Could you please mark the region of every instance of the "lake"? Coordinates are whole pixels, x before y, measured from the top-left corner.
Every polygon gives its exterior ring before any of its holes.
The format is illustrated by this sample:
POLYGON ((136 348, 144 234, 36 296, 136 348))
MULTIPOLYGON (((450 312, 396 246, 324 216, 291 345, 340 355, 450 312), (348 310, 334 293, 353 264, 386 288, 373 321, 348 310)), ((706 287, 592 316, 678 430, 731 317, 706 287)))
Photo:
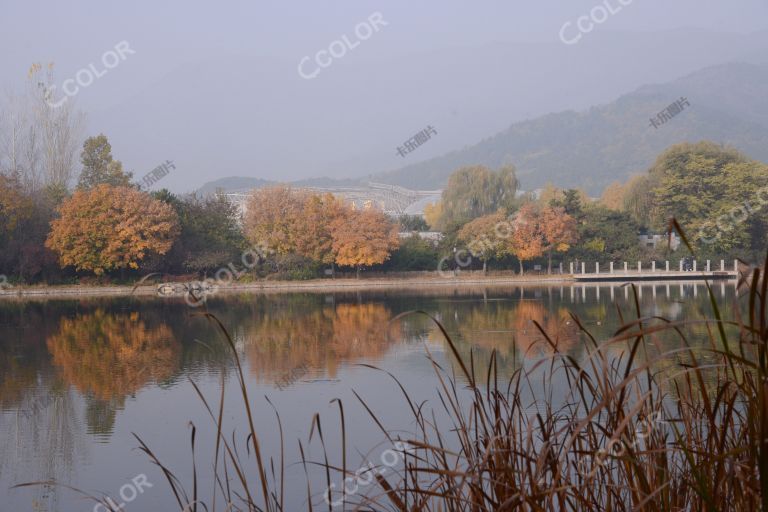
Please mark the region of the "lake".
MULTIPOLYGON (((211 470, 216 427, 191 382, 195 382, 215 411, 225 384, 224 432, 231 440, 233 430, 244 459, 247 424, 233 352, 213 322, 181 299, 122 298, 114 299, 0 301, 0 510, 86 512, 96 505, 70 489, 48 485, 9 489, 17 483, 53 480, 93 494, 107 493, 127 511, 179 510, 169 486, 161 472, 138 447, 137 434, 190 490, 193 474, 190 436, 195 425, 198 474, 205 496, 211 495, 211 470)), ((333 464, 340 464, 341 440, 338 399, 343 403, 349 464, 358 468, 364 459, 385 460, 386 438, 352 390, 356 392, 388 430, 406 434, 414 429, 412 411, 394 379, 370 365, 392 373, 417 403, 426 400, 440 421, 441 404, 434 402, 439 382, 428 354, 449 373, 455 362, 438 327, 425 315, 413 314, 391 321, 402 313, 420 309, 439 319, 467 361, 471 350, 480 375, 495 348, 501 373, 508 377, 514 370, 555 352, 533 323, 541 324, 560 349, 579 360, 587 357, 590 345, 570 314, 576 315, 598 340, 608 339, 620 325, 617 306, 628 319, 635 316, 634 290, 620 285, 567 285, 355 292, 221 295, 208 299, 207 309, 229 330, 242 367, 264 456, 279 456, 281 423, 285 447, 286 510, 306 510, 307 491, 298 442, 302 441, 308 460, 323 462, 317 431, 309 441, 314 413, 319 413, 325 443, 333 464)), ((712 312, 704 283, 679 283, 645 283, 636 289, 642 314, 675 320, 702 318, 712 312)), ((734 308, 736 293, 734 281, 713 283, 713 292, 723 309, 734 308)), ((324 473, 311 466, 313 503, 323 505, 324 473)), ((674 348, 675 339, 665 334, 657 340, 661 347, 674 348)), ((693 331, 693 341, 704 343, 706 332, 693 331)), ((562 381, 555 386, 564 397, 569 385, 562 381)))

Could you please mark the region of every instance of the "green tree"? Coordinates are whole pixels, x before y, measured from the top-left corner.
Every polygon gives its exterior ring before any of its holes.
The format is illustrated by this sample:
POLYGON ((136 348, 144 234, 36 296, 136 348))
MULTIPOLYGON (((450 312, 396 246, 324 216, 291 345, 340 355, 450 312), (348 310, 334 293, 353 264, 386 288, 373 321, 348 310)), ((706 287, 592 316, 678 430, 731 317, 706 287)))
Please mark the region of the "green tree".
POLYGON ((500 209, 513 210, 516 203, 515 197, 518 187, 515 168, 511 166, 505 166, 495 172, 483 166, 474 166, 459 169, 450 176, 446 187, 443 192, 439 209, 439 217, 434 223, 439 230, 454 230, 473 219, 496 212, 500 209))
POLYGON ((100 184, 115 186, 129 186, 132 178, 132 173, 123 171, 122 162, 113 159, 111 146, 104 133, 94 137, 90 137, 84 142, 81 154, 81 162, 83 167, 79 178, 78 189, 89 190, 100 184))
POLYGON ((152 194, 155 198, 170 204, 178 214, 180 225, 180 234, 172 249, 163 259, 170 270, 186 272, 191 271, 201 273, 214 270, 233 262, 240 262, 242 252, 245 248, 245 239, 239 224, 239 213, 237 207, 223 195, 218 194, 202 197, 195 194, 179 198, 164 189, 152 194))
POLYGON ((571 250, 571 254, 582 260, 605 262, 609 261, 632 260, 639 256, 642 252, 638 239, 640 227, 627 212, 618 212, 598 204, 589 206, 583 210, 582 218, 578 226, 580 244, 571 250))
POLYGON ((406 214, 399 217, 400 230, 403 232, 413 232, 411 231, 424 232, 429 231, 429 227, 424 217, 420 215, 410 215, 406 214))
POLYGON ((421 238, 418 234, 414 234, 402 240, 399 248, 392 253, 389 261, 385 262, 384 267, 387 270, 404 271, 419 271, 436 270, 439 259, 437 249, 432 243, 421 238))
POLYGON ((549 205, 553 207, 559 207, 563 208, 565 213, 577 220, 582 219, 584 212, 584 206, 589 204, 589 200, 585 192, 577 189, 570 189, 562 191, 562 197, 551 200, 549 205))
POLYGON ((697 144, 682 144, 671 148, 661 155, 649 173, 652 182, 656 185, 652 191, 652 197, 658 209, 652 221, 654 228, 661 229, 665 228, 669 218, 674 217, 698 242, 705 237, 708 230, 715 229, 720 234, 713 243, 722 253, 733 253, 742 250, 749 252, 762 252, 765 245, 764 236, 753 237, 752 233, 760 231, 766 220, 765 208, 758 208, 756 193, 768 185, 768 165, 748 159, 738 151, 709 142, 701 142, 697 144), (744 206, 752 198, 752 204, 744 206))

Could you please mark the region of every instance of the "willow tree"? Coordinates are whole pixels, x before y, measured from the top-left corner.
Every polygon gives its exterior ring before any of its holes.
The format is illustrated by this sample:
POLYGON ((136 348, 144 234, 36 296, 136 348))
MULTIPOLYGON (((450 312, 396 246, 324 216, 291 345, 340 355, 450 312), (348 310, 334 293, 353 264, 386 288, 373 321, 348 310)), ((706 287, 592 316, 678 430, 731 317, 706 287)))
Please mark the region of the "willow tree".
POLYGON ((483 166, 473 166, 459 169, 450 176, 441 198, 439 209, 439 218, 434 221, 436 229, 447 230, 452 230, 475 218, 494 213, 500 209, 510 210, 514 208, 516 194, 518 187, 515 168, 511 166, 505 166, 495 172, 483 166))

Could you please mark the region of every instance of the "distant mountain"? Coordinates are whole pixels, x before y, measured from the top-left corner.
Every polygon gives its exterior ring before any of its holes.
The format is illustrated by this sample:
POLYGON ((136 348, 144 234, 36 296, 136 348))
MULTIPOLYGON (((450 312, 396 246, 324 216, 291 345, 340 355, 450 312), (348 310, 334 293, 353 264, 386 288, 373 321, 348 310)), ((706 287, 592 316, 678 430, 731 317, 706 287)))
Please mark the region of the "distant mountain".
POLYGON ((325 177, 321 177, 319 178, 312 178, 299 180, 289 183, 293 186, 298 187, 334 188, 359 186, 368 182, 367 180, 349 179, 337 179, 325 177))
MULTIPOLYGON (((205 195, 211 194, 221 190, 230 193, 244 193, 256 188, 261 188, 276 184, 279 182, 255 178, 234 176, 222 178, 205 184, 196 192, 205 195)), ((360 185, 363 181, 355 179, 336 179, 324 177, 320 177, 289 182, 290 186, 299 187, 336 188, 360 185)))
POLYGON ((223 178, 210 182, 205 183, 201 188, 197 190, 197 193, 205 195, 212 194, 220 190, 227 192, 246 192, 255 188, 261 188, 273 184, 274 182, 257 178, 232 176, 223 178))
POLYGON ((645 86, 610 103, 581 112, 567 111, 513 124, 506 130, 469 147, 399 169, 374 175, 372 181, 395 184, 415 189, 433 189, 442 187, 451 173, 461 166, 480 164, 495 168, 508 162, 516 166, 522 187, 528 190, 537 188, 550 181, 561 187, 582 187, 591 195, 598 195, 606 185, 615 180, 624 180, 634 173, 646 170, 664 149, 676 143, 706 139, 733 146, 755 159, 768 161, 768 97, 765 93, 765 85, 768 81, 768 65, 756 65, 731 63, 707 68, 667 84, 645 86), (682 97, 686 98, 691 105, 671 120, 655 129, 649 119, 682 97))
MULTIPOLYGON (((694 29, 647 32, 596 30, 577 45, 565 45, 557 39, 557 26, 553 26, 550 42, 501 42, 472 46, 459 45, 390 55, 388 41, 395 33, 367 41, 365 47, 344 57, 314 80, 303 80, 297 73, 299 55, 265 57, 261 54, 219 53, 192 61, 168 62, 164 73, 146 83, 142 73, 111 74, 76 99, 88 112, 88 134, 107 133, 116 154, 128 169, 151 170, 161 161, 172 159, 179 170, 164 178, 163 185, 176 192, 189 191, 221 176, 243 175, 278 181, 320 176, 341 177, 364 176, 440 156, 503 130, 513 123, 568 109, 578 111, 606 103, 644 84, 666 82, 709 66, 732 61, 764 64, 768 59, 768 31, 740 34, 694 29), (396 148, 430 124, 439 134, 404 159, 396 148)), ((0 66, 0 79, 15 73, 14 67, 0 66)), ((139 67, 142 58, 126 64, 139 67)), ((663 108, 666 98, 653 108, 663 108)))

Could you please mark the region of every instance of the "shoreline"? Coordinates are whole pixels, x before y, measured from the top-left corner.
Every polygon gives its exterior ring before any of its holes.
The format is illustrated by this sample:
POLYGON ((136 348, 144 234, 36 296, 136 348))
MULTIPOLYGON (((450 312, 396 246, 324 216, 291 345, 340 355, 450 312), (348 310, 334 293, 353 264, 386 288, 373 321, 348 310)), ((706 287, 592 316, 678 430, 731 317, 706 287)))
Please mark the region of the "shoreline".
MULTIPOLYGON (((623 282, 637 282, 632 279, 623 280, 620 275, 608 276, 603 280, 583 280, 571 274, 493 275, 475 275, 443 277, 419 273, 413 276, 395 276, 389 277, 318 279, 303 281, 260 281, 219 286, 213 295, 241 293, 276 293, 366 291, 373 289, 445 288, 449 287, 458 288, 483 286, 490 287, 513 285, 518 286, 573 285, 584 285, 615 284, 623 282)), ((139 285, 63 285, 15 286, 8 289, 0 290, 0 299, 25 298, 57 298, 154 296, 160 298, 182 298, 184 293, 165 295, 158 294, 158 287, 161 283, 139 285)), ((672 284, 675 280, 661 278, 655 281, 672 284)), ((685 281, 705 281, 705 278, 685 281)), ((170 284, 184 284, 184 282, 173 282, 170 284)), ((642 280, 647 284, 654 281, 642 280)))
MULTIPOLYGON (((420 275, 411 277, 361 278, 318 279, 303 281, 262 281, 218 286, 214 295, 244 292, 308 292, 365 291, 371 289, 392 289, 438 287, 493 286, 512 284, 540 285, 554 283, 571 284, 576 281, 569 275, 494 276, 473 276, 444 278, 420 275)), ((184 294, 160 295, 157 290, 160 283, 137 286, 133 285, 61 285, 15 286, 8 289, 0 290, 0 300, 5 298, 48 297, 54 298, 103 297, 155 296, 159 298, 181 298, 184 294)), ((186 282, 171 282, 171 284, 183 284, 186 282)))

